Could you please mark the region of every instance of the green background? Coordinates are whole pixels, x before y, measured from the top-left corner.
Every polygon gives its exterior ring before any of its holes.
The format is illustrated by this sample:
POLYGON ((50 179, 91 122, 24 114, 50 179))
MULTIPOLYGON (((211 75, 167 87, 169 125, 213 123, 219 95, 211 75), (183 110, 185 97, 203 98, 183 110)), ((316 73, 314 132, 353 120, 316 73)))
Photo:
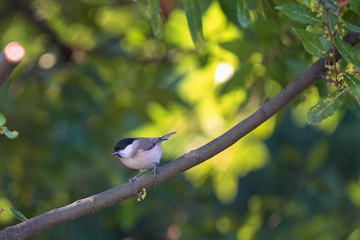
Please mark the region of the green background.
MULTIPOLYGON (((0 135, 0 208, 13 207, 29 218, 124 183, 138 172, 126 168, 111 154, 117 141, 126 137, 158 137, 173 131, 178 132, 163 144, 162 164, 204 144, 223 133, 255 111, 316 61, 304 49, 293 28, 305 26, 291 20, 273 8, 287 1, 252 1, 249 6, 252 22, 248 29, 242 29, 236 18, 236 1, 201 1, 204 44, 200 52, 196 50, 192 41, 182 1, 162 1, 173 6, 167 13, 161 41, 153 35, 146 1, 65 0, 61 1, 45 0, 22 1, 18 0, 0 2, 0 45, 3 49, 9 42, 18 41, 24 46, 27 54, 0 91, 0 112, 6 116, 8 129, 19 131, 20 135, 14 141, 0 135)), ((322 239, 360 239, 360 234, 360 165, 360 135, 359 114, 355 100, 349 97, 345 99, 348 106, 320 124, 311 126, 306 123, 306 112, 327 92, 326 83, 320 79, 283 110, 233 146, 204 163, 149 191, 144 201, 139 202, 133 198, 93 214, 42 232, 30 239, 322 239)), ((8 210, 0 215, 0 229, 19 223, 8 210)))

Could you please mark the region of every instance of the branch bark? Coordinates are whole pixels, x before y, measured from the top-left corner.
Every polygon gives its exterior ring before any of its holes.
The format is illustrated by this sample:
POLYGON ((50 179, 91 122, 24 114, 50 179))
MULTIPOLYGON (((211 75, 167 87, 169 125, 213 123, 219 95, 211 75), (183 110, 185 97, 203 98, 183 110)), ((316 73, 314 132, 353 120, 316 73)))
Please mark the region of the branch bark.
MULTIPOLYGON (((69 205, 56 209, 50 211, 13 226, 6 228, 0 232, 0 239, 12 240, 15 239, 22 239, 31 236, 44 230, 63 223, 74 220, 82 216, 96 212, 106 207, 111 206, 125 199, 135 196, 140 193, 142 188, 151 189, 164 182, 177 176, 181 173, 205 161, 229 147, 256 128, 287 105, 293 99, 318 79, 326 72, 324 59, 320 59, 303 74, 297 78, 284 88, 281 92, 250 116, 239 123, 222 135, 197 149, 183 155, 169 163, 159 168, 160 175, 155 176, 149 173, 139 178, 134 182, 121 185, 100 193, 77 201, 69 205)), ((348 42, 353 46, 359 42, 359 33, 351 33, 344 36, 344 40, 348 42)), ((336 52, 336 60, 341 58, 340 54, 336 52)))
POLYGON ((19 43, 15 42, 10 42, 4 49, 0 54, 0 87, 3 85, 17 65, 19 64, 23 57, 25 53, 24 49, 19 43))

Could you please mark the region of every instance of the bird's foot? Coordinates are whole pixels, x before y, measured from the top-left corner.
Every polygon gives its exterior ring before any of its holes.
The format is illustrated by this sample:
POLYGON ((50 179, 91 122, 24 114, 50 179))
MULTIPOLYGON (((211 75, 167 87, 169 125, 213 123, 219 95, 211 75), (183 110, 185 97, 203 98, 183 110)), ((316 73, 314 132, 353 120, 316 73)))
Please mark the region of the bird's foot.
POLYGON ((157 167, 157 163, 156 163, 153 168, 152 171, 152 172, 154 175, 158 175, 159 173, 159 168, 157 167))

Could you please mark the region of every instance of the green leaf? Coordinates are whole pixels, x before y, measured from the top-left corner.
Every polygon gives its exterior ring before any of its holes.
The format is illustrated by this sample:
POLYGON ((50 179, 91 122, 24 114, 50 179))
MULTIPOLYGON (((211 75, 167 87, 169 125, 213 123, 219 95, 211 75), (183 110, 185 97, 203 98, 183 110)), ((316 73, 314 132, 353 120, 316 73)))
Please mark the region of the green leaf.
POLYGON ((358 67, 360 67, 360 60, 359 55, 356 50, 352 48, 350 44, 337 37, 337 38, 334 39, 334 42, 336 47, 342 56, 349 62, 354 65, 358 67))
POLYGON ((360 14, 360 0, 354 0, 350 1, 350 9, 358 14, 360 14))
POLYGON ((185 11, 188 22, 188 24, 192 39, 194 43, 197 50, 201 50, 204 44, 204 40, 202 28, 202 18, 200 9, 199 2, 198 0, 185 0, 185 11))
POLYGON ((3 130, 5 135, 9 138, 12 139, 16 138, 19 134, 18 131, 11 131, 6 128, 8 127, 2 127, 2 131, 3 130))
POLYGON ((307 25, 306 27, 306 31, 316 34, 319 36, 323 35, 324 33, 323 28, 324 27, 320 28, 316 25, 307 25))
POLYGON ((307 24, 317 24, 322 22, 316 18, 314 14, 310 11, 306 9, 300 8, 298 6, 290 4, 283 4, 285 5, 280 5, 275 8, 279 10, 287 16, 296 21, 299 22, 307 24))
POLYGON ((294 29, 294 30, 296 33, 301 39, 303 43, 305 50, 309 53, 315 56, 320 57, 324 56, 324 53, 326 52, 326 48, 325 50, 324 46, 317 35, 315 34, 302 29, 294 29))
POLYGON ((343 19, 342 20, 343 24, 344 22, 345 27, 349 29, 349 30, 353 32, 358 32, 356 33, 360 32, 360 27, 356 25, 351 24, 346 21, 343 19))
POLYGON ((307 115, 307 120, 309 124, 315 124, 319 123, 323 120, 326 119, 334 114, 338 111, 341 106, 343 102, 344 96, 347 91, 346 89, 341 89, 343 90, 338 90, 329 94, 327 97, 320 99, 316 105, 310 108, 307 115))
POLYGON ((326 48, 326 50, 331 48, 331 43, 328 39, 323 37, 322 35, 321 37, 319 37, 320 42, 321 42, 324 47, 325 50, 326 48))
POLYGON ((15 209, 11 208, 8 208, 12 213, 15 217, 22 221, 24 221, 28 220, 23 214, 15 209))
POLYGON ((150 15, 151 24, 154 35, 159 39, 163 39, 163 22, 162 11, 160 5, 159 0, 148 0, 149 11, 150 15))
POLYGON ((274 0, 261 0, 262 12, 263 15, 265 19, 274 19, 277 14, 277 11, 275 11, 275 5, 274 0))
POLYGON ((250 25, 251 21, 248 7, 248 3, 247 0, 237 0, 237 17, 240 24, 243 28, 246 28, 250 25))
POLYGON ((6 123, 6 119, 4 115, 0 113, 0 126, 2 126, 6 123))
POLYGON ((351 94, 356 98, 360 106, 360 80, 353 75, 349 73, 346 73, 344 76, 344 80, 347 84, 351 94))

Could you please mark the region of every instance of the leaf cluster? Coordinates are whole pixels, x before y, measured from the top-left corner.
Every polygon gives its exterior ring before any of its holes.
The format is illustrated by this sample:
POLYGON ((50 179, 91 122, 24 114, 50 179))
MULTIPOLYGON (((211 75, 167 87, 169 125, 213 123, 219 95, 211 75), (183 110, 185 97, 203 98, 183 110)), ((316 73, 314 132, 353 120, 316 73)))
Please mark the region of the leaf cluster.
POLYGON ((350 14, 358 14, 360 2, 358 0, 352 1, 337 1, 326 0, 309 3, 301 6, 293 4, 286 4, 275 7, 284 14, 293 20, 307 25, 305 29, 293 29, 303 42, 304 47, 307 52, 316 57, 322 57, 326 59, 326 66, 329 70, 326 76, 322 76, 325 80, 339 88, 340 90, 331 91, 327 96, 319 100, 317 104, 310 109, 307 115, 309 124, 316 124, 333 115, 343 106, 344 96, 347 92, 355 98, 359 98, 358 92, 352 90, 348 91, 347 85, 344 80, 344 74, 349 78, 356 79, 359 73, 360 63, 360 59, 358 51, 354 49, 342 39, 343 35, 348 31, 359 32, 360 27, 349 23, 345 18, 350 14), (336 58, 335 47, 343 58, 342 66, 336 63, 336 58), (349 7, 345 5, 349 2, 349 7))

